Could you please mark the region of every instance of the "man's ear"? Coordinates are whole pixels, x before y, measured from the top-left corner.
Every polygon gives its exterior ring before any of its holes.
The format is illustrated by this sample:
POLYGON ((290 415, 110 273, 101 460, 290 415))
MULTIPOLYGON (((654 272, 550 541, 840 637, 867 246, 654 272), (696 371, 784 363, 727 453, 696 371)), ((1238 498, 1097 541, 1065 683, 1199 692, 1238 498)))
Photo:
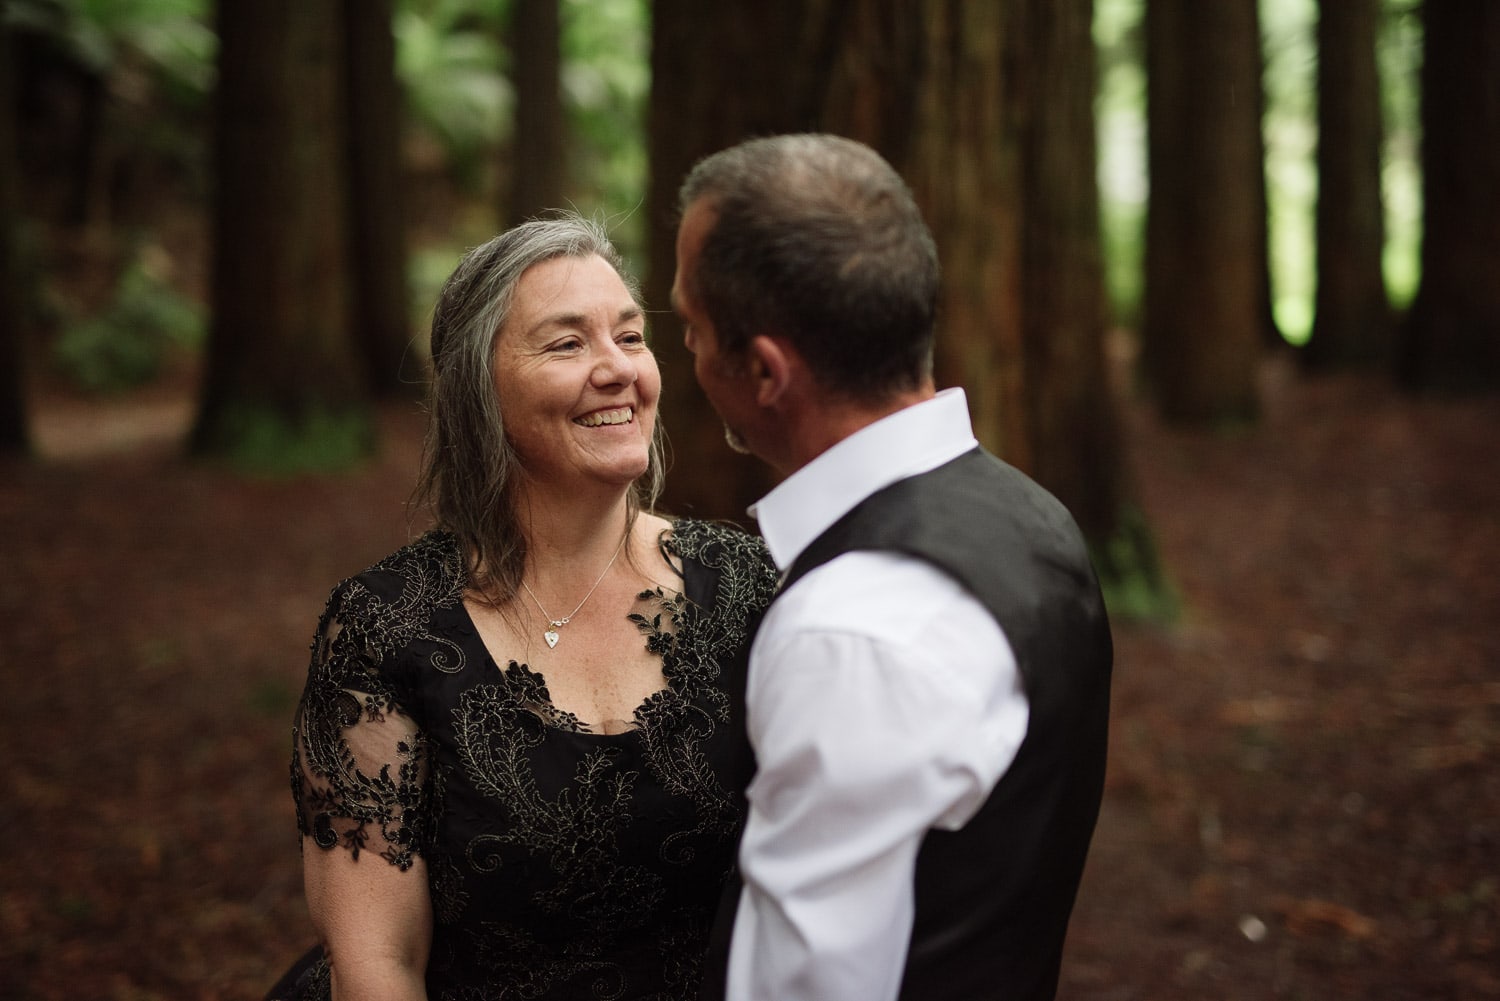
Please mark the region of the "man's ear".
POLYGON ((747 351, 750 374, 754 382, 756 403, 763 407, 772 407, 785 396, 791 385, 799 361, 790 345, 783 340, 766 335, 757 335, 750 340, 747 351))

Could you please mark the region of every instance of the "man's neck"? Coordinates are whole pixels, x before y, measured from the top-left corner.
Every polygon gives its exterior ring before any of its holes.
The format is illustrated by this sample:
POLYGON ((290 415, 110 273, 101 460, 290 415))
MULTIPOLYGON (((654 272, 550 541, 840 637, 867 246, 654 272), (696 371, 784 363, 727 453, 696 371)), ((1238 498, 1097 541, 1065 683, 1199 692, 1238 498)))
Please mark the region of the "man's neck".
POLYGON ((843 440, 874 423, 903 409, 933 398, 935 391, 933 384, 928 381, 911 390, 898 392, 873 403, 823 395, 811 396, 802 401, 797 413, 788 421, 786 444, 782 460, 770 463, 783 477, 791 475, 843 440))

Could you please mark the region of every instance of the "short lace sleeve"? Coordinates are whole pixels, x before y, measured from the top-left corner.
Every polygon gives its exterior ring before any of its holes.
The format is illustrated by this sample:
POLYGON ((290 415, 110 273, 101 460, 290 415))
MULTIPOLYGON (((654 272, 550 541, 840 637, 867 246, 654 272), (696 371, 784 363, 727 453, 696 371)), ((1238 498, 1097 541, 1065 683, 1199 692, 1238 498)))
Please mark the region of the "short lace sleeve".
POLYGON ((405 871, 422 852, 429 794, 426 742, 423 732, 402 705, 390 675, 388 644, 380 642, 379 603, 360 600, 368 595, 357 577, 340 586, 331 597, 315 637, 307 682, 296 717, 291 775, 300 832, 324 851, 342 847, 356 856, 370 850, 405 871))

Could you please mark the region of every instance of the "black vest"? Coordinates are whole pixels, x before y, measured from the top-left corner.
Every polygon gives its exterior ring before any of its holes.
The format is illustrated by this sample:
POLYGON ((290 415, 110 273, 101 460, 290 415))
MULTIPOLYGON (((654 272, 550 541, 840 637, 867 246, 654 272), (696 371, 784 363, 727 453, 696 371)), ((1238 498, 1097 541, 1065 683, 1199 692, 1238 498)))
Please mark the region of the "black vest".
MULTIPOLYGON (((926 474, 897 482, 861 502, 810 545, 792 565, 783 588, 841 553, 862 550, 894 551, 927 561, 961 582, 995 616, 1015 653, 1030 706, 1029 728, 1015 759, 977 814, 960 831, 929 830, 920 848, 915 871, 915 919, 900 1001, 974 1001, 980 999, 1038 1001, 1055 997, 1064 938, 1101 801, 1105 766, 1112 645, 1103 602, 1080 532, 1063 506, 1025 475, 978 448, 926 474)), ((725 954, 711 955, 705 997, 722 997, 725 954)))

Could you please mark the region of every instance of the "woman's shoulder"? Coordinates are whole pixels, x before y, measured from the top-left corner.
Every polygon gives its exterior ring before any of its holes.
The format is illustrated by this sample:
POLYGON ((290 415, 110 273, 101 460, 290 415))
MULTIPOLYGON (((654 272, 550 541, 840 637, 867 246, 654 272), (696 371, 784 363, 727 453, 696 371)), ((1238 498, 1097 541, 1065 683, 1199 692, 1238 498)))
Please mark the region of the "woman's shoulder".
POLYGON ((461 600, 466 578, 461 549, 455 536, 448 532, 433 530, 384 557, 360 572, 343 580, 334 588, 329 600, 329 609, 346 615, 375 607, 384 608, 396 605, 412 611, 429 609, 461 600))
POLYGON ((753 565, 762 565, 774 568, 768 549, 761 538, 730 523, 688 518, 677 518, 670 521, 670 528, 664 536, 664 543, 671 552, 683 558, 720 565, 726 560, 753 565))
POLYGON ((685 518, 672 521, 670 531, 663 534, 663 548, 683 564, 689 596, 700 604, 719 606, 728 604, 759 608, 769 602, 776 586, 777 571, 764 541, 759 537, 728 523, 685 518), (695 586, 692 566, 702 567, 709 586, 702 588, 695 586))
POLYGON ((384 665, 382 672, 403 659, 403 653, 421 640, 421 657, 451 662, 462 657, 455 653, 457 642, 451 635, 453 617, 444 611, 460 607, 466 579, 460 545, 451 534, 431 531, 335 586, 327 601, 313 640, 314 663, 344 664, 352 656, 358 663, 384 665))
POLYGON ((356 576, 391 575, 404 580, 414 578, 429 579, 436 575, 445 579, 458 578, 461 585, 463 573, 460 547, 456 536, 444 530, 432 529, 373 564, 356 576))

